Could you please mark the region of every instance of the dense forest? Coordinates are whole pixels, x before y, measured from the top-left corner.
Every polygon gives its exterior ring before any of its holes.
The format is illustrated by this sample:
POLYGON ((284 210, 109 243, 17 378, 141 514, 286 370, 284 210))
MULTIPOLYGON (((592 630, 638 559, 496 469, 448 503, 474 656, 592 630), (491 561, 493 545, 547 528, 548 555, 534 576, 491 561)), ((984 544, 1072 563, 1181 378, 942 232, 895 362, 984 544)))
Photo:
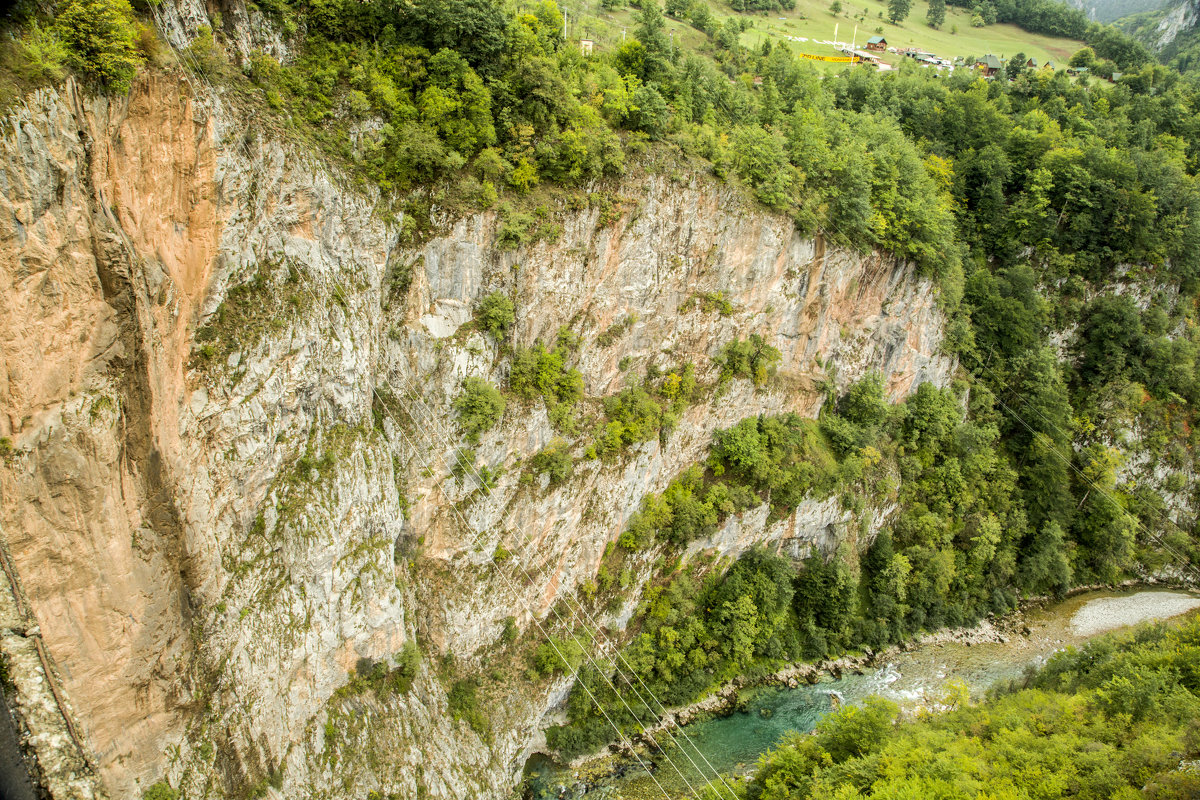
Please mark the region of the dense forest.
MULTIPOLYGON (((332 154, 397 217, 412 242, 431 234, 439 219, 467 209, 499 207, 502 246, 518 247, 553 230, 545 221, 585 189, 595 194, 627 168, 661 154, 745 188, 765 209, 791 217, 798 229, 849 248, 887 250, 937 282, 948 323, 945 346, 963 365, 957 383, 944 391, 925 384, 903 403, 889 403, 876 376, 830 394, 820 419, 751 418, 716 434, 708 461, 685 470, 663 495, 646 499, 596 579, 598 594, 617 592, 622 559, 652 550, 671 556, 736 513, 766 502, 780 516, 808 498, 836 497, 848 509, 895 502, 900 510, 867 548, 797 565, 758 551, 731 565, 694 564, 662 571, 641 604, 624 657, 664 702, 692 700, 724 679, 784 662, 893 643, 922 630, 967 623, 1014 608, 1022 598, 1198 562, 1200 539, 1170 520, 1196 506, 1197 300, 1200 288, 1200 84, 1155 62, 1130 38, 1049 0, 988 3, 996 17, 1037 31, 1081 37, 1124 74, 1111 85, 1056 72, 1013 69, 991 81, 966 68, 943 76, 908 63, 885 75, 862 66, 827 76, 782 46, 743 47, 744 17, 717 18, 702 1, 671 10, 703 34, 703 46, 686 50, 667 37, 662 9, 644 0, 626 42, 589 57, 563 38, 563 14, 548 0, 517 10, 489 0, 261 0, 256 7, 298 42, 296 58, 284 65, 261 53, 236 64, 220 45, 221 30, 207 31, 182 54, 184 67, 269 111, 266 118, 332 154), (1157 465, 1149 481, 1129 463, 1157 465)), ((791 742, 771 757, 754 785, 755 797, 826 796, 828 786, 854 798, 887 763, 947 765, 1003 746, 994 732, 1011 729, 1024 738, 1038 724, 1152 760, 1167 743, 1194 736, 1196 682, 1166 650, 1195 645, 1196 628, 1148 636, 1127 656, 1095 650, 1063 657, 1031 689, 912 728, 893 728, 894 709, 881 704, 833 717, 815 738, 791 742), (1154 690, 1127 710, 1108 687, 1142 669, 1154 690), (844 742, 850 725, 879 733, 852 747, 844 742)), ((10 12, 13 35, 3 45, 5 96, 74 73, 95 87, 126 92, 141 63, 170 65, 162 44, 126 0, 61 0, 53 15, 29 1, 10 12)), ((570 413, 582 392, 570 331, 559 342, 512 350, 510 396, 545 402, 562 437, 531 466, 559 481, 569 475, 572 457, 616 459, 628 445, 670 435, 670 421, 694 390, 694 372, 652 373, 605 403, 601 429, 582 429, 570 413)), ((570 724, 550 732, 551 742, 569 753, 597 746, 612 734, 593 699, 576 690, 569 702, 570 724)), ((721 351, 721 378, 772 388, 770 349, 762 341, 721 351)), ((476 380, 456 403, 468 441, 494 423, 506 405, 501 391, 476 380)), ((626 726, 648 719, 647 709, 621 707, 607 677, 585 668, 579 679, 626 726)), ((479 328, 502 340, 518 310, 499 297, 480 308, 479 328)), ((574 666, 543 650, 535 667, 544 673, 574 666)), ((1119 773, 1125 762, 1100 746, 1092 755, 1119 773)), ((1117 796, 1114 781, 1086 796, 1117 796)))
MULTIPOLYGON (((208 33, 185 52, 184 64, 217 81, 249 77, 268 105, 284 110, 293 126, 305 126, 405 209, 411 225, 455 200, 488 206, 502 191, 520 197, 543 183, 569 187, 619 173, 627 159, 655 140, 706 161, 717 175, 744 181, 765 206, 790 214, 804 231, 822 230, 851 247, 880 246, 948 280, 947 305, 954 308, 964 250, 1007 266, 1030 247, 1056 280, 1067 272, 1093 281, 1123 263, 1161 264, 1185 281, 1195 269, 1200 223, 1196 221, 1197 89, 1167 69, 1146 63, 1145 50, 1092 43, 1097 55, 1128 71, 1113 91, 1097 91, 1059 74, 1027 72, 1011 82, 984 82, 970 69, 942 78, 914 68, 883 76, 862 68, 827 79, 782 46, 751 52, 738 44, 745 17, 716 20, 702 2, 686 9, 687 19, 709 38, 701 51, 682 51, 664 33, 664 17, 655 2, 642 3, 633 36, 613 51, 589 59, 563 41, 563 15, 549 0, 518 14, 488 0, 273 1, 259 7, 287 31, 305 25, 299 57, 284 67, 264 54, 233 65, 208 33), (372 134, 356 133, 369 120, 372 134)), ((40 6, 27 2, 11 13, 25 33, 4 44, 9 81, 53 80, 70 68, 101 85, 124 92, 141 60, 162 58, 161 46, 124 0, 62 0, 53 19, 40 19, 40 6)), ((1000 10, 1027 25, 1047 8, 1062 14, 1082 13, 1044 0, 1000 10)))

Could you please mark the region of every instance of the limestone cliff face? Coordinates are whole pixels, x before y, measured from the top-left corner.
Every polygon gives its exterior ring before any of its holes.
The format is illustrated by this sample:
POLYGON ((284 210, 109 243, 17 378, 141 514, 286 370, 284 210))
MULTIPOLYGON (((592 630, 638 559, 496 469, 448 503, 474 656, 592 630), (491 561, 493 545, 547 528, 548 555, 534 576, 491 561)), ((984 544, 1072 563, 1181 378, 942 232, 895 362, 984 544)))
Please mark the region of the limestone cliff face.
MULTIPOLYGON (((0 435, 12 442, 0 463, 0 525, 81 729, 113 797, 133 797, 162 776, 198 796, 244 796, 260 785, 290 797, 361 797, 371 790, 443 798, 500 797, 508 790, 565 683, 499 682, 484 699, 490 718, 482 735, 448 713, 448 653, 459 675, 496 669, 497 640, 509 615, 532 637, 557 603, 595 575, 601 556, 643 497, 704 456, 713 431, 759 413, 815 413, 823 396, 817 384, 880 369, 897 397, 924 380, 945 384, 955 366, 937 353, 943 332, 934 289, 903 263, 826 248, 708 178, 645 174, 605 189, 627 199, 617 216, 564 204, 551 210, 558 237, 509 251, 498 246, 495 211, 445 221, 443 233, 419 246, 402 246, 398 227, 373 215, 375 203, 314 157, 286 147, 180 77, 143 77, 127 99, 87 98, 74 85, 33 95, 4 121, 0 150, 0 268, 6 301, 0 314, 0 435), (520 482, 520 464, 555 436, 543 408, 511 400, 502 421, 476 447, 480 464, 505 468, 490 495, 449 469, 461 440, 450 405, 466 374, 504 383, 509 361, 491 339, 462 329, 480 296, 502 290, 517 303, 516 343, 552 340, 563 325, 579 336, 585 415, 647 367, 695 362, 702 383, 716 381, 711 358, 729 340, 759 332, 784 354, 778 379, 765 389, 741 381, 689 408, 666 442, 644 442, 611 464, 583 458, 587 435, 574 439, 575 475, 560 487, 520 482), (383 700, 344 688, 360 658, 385 659, 415 638, 426 655, 412 691, 383 700), (718 291, 731 304, 725 316, 691 299, 718 291), (515 556, 499 566, 489 563, 499 544, 515 556), (412 280, 398 295, 393 277, 407 270, 412 280)), ((768 523, 766 508, 746 513, 694 548, 734 555, 763 540, 795 554, 835 546, 860 530, 835 501, 807 503, 785 520, 768 523)))
POLYGON ((1179 36, 1195 29, 1200 23, 1200 3, 1195 0, 1184 0, 1171 8, 1164 16, 1154 32, 1155 38, 1153 45, 1157 50, 1161 50, 1172 44, 1179 36))

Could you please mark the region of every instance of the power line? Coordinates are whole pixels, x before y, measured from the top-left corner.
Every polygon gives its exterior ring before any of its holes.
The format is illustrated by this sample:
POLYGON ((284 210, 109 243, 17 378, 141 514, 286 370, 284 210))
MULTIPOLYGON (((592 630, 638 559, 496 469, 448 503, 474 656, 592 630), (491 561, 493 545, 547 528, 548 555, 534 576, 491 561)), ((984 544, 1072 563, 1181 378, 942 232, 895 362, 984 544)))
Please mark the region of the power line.
MULTIPOLYGON (((638 672, 628 663, 618 647, 614 647, 615 657, 620 659, 626 670, 635 677, 642 688, 657 705, 660 710, 655 712, 643 695, 616 663, 615 659, 609 658, 614 674, 620 677, 632 691, 643 707, 663 724, 663 730, 684 756, 688 759, 699 774, 703 775, 703 771, 690 756, 685 748, 676 741, 671 731, 671 727, 666 718, 666 705, 648 688, 638 672)), ((593 639, 602 634, 603 628, 578 600, 570 593, 563 593, 562 598, 569 608, 570 603, 575 602, 575 610, 568 609, 573 619, 584 616, 594 625, 593 639)), ((407 378, 401 374, 402 379, 406 381, 406 390, 411 398, 425 407, 430 417, 430 429, 437 429, 436 414, 427 406, 422 398, 407 383, 407 378)), ((485 496, 491 499, 493 493, 485 480, 475 469, 473 464, 466 464, 463 471, 471 471, 476 482, 485 496)), ((723 780, 722 776, 715 769, 682 728, 678 729, 708 766, 712 769, 718 780, 723 780)), ((541 586, 542 578, 535 579, 523 564, 519 564, 521 570, 527 579, 541 586)), ((619 691, 609 682, 610 686, 635 719, 637 718, 625 702, 619 691)), ((471 549, 482 535, 480 530, 463 549, 471 549)), ((528 552, 532 539, 528 539, 522 547, 522 552, 528 552)), ((494 564, 494 555, 488 562, 494 564)), ((609 638, 609 644, 614 643, 609 638)))
MULTIPOLYGON (((585 683, 578 681, 578 675, 576 671, 576 684, 582 687, 590 699, 616 733, 619 741, 626 745, 630 752, 638 763, 649 775, 664 796, 670 800, 670 796, 666 791, 652 771, 648 769, 637 753, 632 744, 613 721, 604 708, 585 683)), ((542 636, 554 651, 563 665, 570 666, 570 661, 562 652, 555 640, 545 629, 535 614, 530 616, 532 622, 542 636)), ((597 671, 602 673, 587 649, 573 632, 572 628, 568 624, 567 629, 570 636, 580 649, 583 656, 597 671)), ((416 445, 404 430, 403 425, 396 420, 393 413, 393 421, 397 430, 415 454, 420 452, 416 445)), ((443 496, 447 502, 447 506, 459 519, 460 523, 470 531, 470 526, 457 509, 455 505, 443 492, 443 496)), ((513 582, 501 568, 496 571, 507 584, 509 589, 519 596, 520 592, 513 582)), ((674 767, 686 784, 686 779, 676 765, 668 757, 668 762, 674 767)), ((552 607, 552 610, 559 622, 564 622, 552 607)), ((632 711, 626 703, 626 709, 633 715, 632 711)), ((610 681, 609 686, 616 692, 610 681)), ((428 468, 434 466, 427 463, 428 468)), ((689 785, 689 791, 693 788, 689 785)))
MULTIPOLYGON (((685 748, 679 745, 672 734, 670 725, 666 723, 666 707, 645 684, 639 673, 630 666, 618 647, 614 647, 615 654, 625 666, 627 670, 635 676, 642 688, 657 704, 660 712, 656 713, 628 677, 616 664, 615 660, 610 659, 614 674, 619 675, 634 693, 638 700, 644 708, 657 718, 663 725, 664 732, 702 777, 703 771, 690 756, 685 748)), ((447 443, 450 437, 443 432, 437 420, 438 416, 425 402, 421 394, 417 392, 404 374, 400 372, 400 378, 405 381, 406 391, 413 400, 424 407, 430 418, 430 430, 437 433, 443 440, 443 444, 447 443)), ((577 620, 576 612, 580 616, 586 615, 594 627, 593 639, 604 629, 571 593, 566 593, 562 596, 569 608, 571 601, 575 602, 577 611, 571 611, 572 620, 577 620)), ((475 468, 473 463, 465 465, 465 469, 471 471, 475 480, 485 495, 490 500, 492 496, 491 488, 475 468)), ((680 727, 681 733, 705 763, 711 769, 718 780, 724 782, 723 778, 694 743, 680 727)), ((610 686, 632 716, 636 719, 624 699, 610 681, 610 686)), ((468 543, 467 548, 471 548, 482 535, 482 530, 468 543)), ((535 581, 522 563, 521 569, 527 579, 535 581)), ((527 552, 532 539, 529 539, 522 548, 523 552, 527 552)), ((672 765, 683 778, 683 774, 672 761, 672 765)), ((729 787, 724 786, 728 791, 733 792, 729 787)), ((494 555, 490 561, 494 562, 494 555)), ((678 319, 675 326, 678 327, 678 319)), ((607 677, 603 676, 607 682, 607 677)))

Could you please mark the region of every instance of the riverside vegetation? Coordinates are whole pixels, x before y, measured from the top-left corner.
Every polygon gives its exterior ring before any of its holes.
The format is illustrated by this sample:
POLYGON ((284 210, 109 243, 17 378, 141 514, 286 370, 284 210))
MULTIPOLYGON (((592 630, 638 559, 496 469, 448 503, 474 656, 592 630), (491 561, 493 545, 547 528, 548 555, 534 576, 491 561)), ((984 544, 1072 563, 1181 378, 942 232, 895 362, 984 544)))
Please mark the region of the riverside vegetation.
MULTIPOLYGON (((875 699, 862 708, 846 707, 821 721, 814 736, 793 735, 763 757, 743 796, 752 800, 799 800, 812 797, 843 798, 973 797, 1020 798, 1047 797, 1180 799, 1200 794, 1200 774, 1195 757, 1200 748, 1200 619, 1194 615, 1180 626, 1160 624, 1104 638, 1058 653, 1042 670, 1015 684, 995 690, 986 702, 968 706, 961 693, 950 692, 943 702, 948 712, 913 721, 899 721, 899 709, 887 700, 875 699)), ((723 797, 710 788, 702 797, 723 797)))
MULTIPOLYGON (((715 531, 724 518, 767 501, 778 518, 807 498, 839 494, 844 508, 897 503, 900 509, 860 557, 845 546, 832 560, 811 556, 797 572, 786 559, 753 551, 724 572, 697 563, 646 591, 623 656, 633 672, 661 700, 675 705, 690 702, 729 677, 770 671, 786 661, 823 658, 863 646, 877 649, 923 630, 974 623, 986 615, 1013 610, 1021 596, 1061 593, 1073 585, 1117 580, 1141 563, 1157 563, 1156 543, 1137 536, 1139 521, 1117 498, 1111 455, 1102 448, 1080 453, 1082 473, 1074 488, 1084 499, 1078 508, 1057 501, 1072 489, 1041 482, 1032 468, 1019 473, 1010 459, 1019 439, 1001 435, 1006 422, 988 388, 977 384, 967 397, 965 384, 941 391, 926 383, 902 404, 889 405, 879 378, 872 376, 854 385, 815 421, 793 415, 748 419, 715 435, 708 463, 685 471, 661 496, 647 498, 619 541, 619 548, 631 552, 658 545, 671 550, 715 531)), ((629 726, 651 722, 657 715, 632 690, 616 695, 617 682, 586 667, 568 705, 570 723, 548 731, 548 741, 566 754, 590 751, 612 737, 608 718, 629 726)), ((605 566, 605 575, 615 574, 620 565, 605 566)))
MULTIPOLYGON (((643 0, 629 39, 589 58, 562 37, 563 15, 552 1, 517 9, 484 0, 263 0, 257 7, 294 41, 296 58, 283 65, 260 53, 236 65, 223 50, 220 30, 206 32, 184 53, 185 64, 263 107, 331 154, 396 213, 410 242, 460 210, 498 206, 505 248, 555 236, 554 210, 592 201, 610 210, 605 180, 636 164, 705 171, 737 185, 802 230, 849 247, 887 250, 937 282, 948 323, 946 345, 962 362, 959 380, 948 390, 923 385, 906 401, 890 404, 876 376, 831 395, 818 421, 789 416, 748 419, 715 434, 708 461, 685 468, 662 495, 647 498, 596 576, 596 596, 612 600, 627 586, 623 559, 658 552, 664 565, 641 603, 624 656, 665 702, 687 702, 729 677, 863 646, 880 647, 925 629, 968 623, 1013 608, 1022 597, 1145 574, 1200 556, 1200 540, 1167 516, 1190 517, 1196 501, 1197 301, 1200 286, 1200 85, 1158 63, 1109 28, 1088 34, 1096 54, 1128 72, 1111 88, 1040 70, 988 82, 971 70, 940 77, 909 64, 886 76, 860 67, 825 77, 783 46, 743 47, 744 15, 718 20, 705 3, 672 4, 671 15, 695 28, 701 44, 687 48, 667 38, 665 17, 653 0, 643 0), (681 549, 736 514, 766 502, 778 519, 807 499, 832 497, 854 513, 891 502, 899 509, 869 546, 796 565, 757 551, 730 565, 696 560, 671 570, 681 549)), ((488 297, 476 322, 510 362, 508 393, 524 403, 543 402, 560 437, 531 462, 532 473, 563 482, 577 458, 617 460, 637 443, 670 437, 672 422, 698 395, 695 364, 670 373, 631 376, 629 388, 599 402, 604 416, 593 426, 578 412, 584 390, 569 329, 550 346, 512 347, 505 340, 521 309, 504 296, 488 297)), ((26 2, 12 11, 3 56, 6 97, 74 72, 99 90, 126 92, 142 61, 168 61, 150 28, 124 0, 63 0, 53 8, 26 2)), ((800 777, 774 780, 766 769, 755 786, 763 797, 806 796, 805 780, 830 782, 923 747, 949 747, 936 763, 953 773, 955 731, 987 727, 970 709, 892 739, 892 708, 879 704, 835 718, 812 743, 782 749, 800 777), (862 748, 843 742, 856 725, 864 730, 862 748)), ((1107 678, 1081 662, 1038 690, 1065 712, 1056 724, 1102 726, 1130 711, 1102 706, 1107 678)), ((773 347, 753 336, 719 348, 714 403, 729 380, 775 390, 773 347)), ((517 407, 495 387, 473 378, 455 404, 465 439, 474 441, 517 407)), ((598 707, 577 688, 568 700, 569 724, 547 734, 564 754, 595 747, 610 736, 598 707)), ((594 671, 584 668, 578 678, 621 725, 636 726, 651 715, 629 697, 630 713, 594 671)), ((1136 722, 1161 728, 1191 758, 1200 748, 1151 696, 1136 722)), ((459 682, 454 712, 479 728, 473 684, 459 682)), ((532 665, 542 674, 578 667, 542 647, 532 665)), ((996 707, 1026 725, 1029 695, 1018 693, 996 707)), ((1163 679, 1164 693, 1194 685, 1163 679)), ((377 670, 363 686, 394 674, 377 670)))

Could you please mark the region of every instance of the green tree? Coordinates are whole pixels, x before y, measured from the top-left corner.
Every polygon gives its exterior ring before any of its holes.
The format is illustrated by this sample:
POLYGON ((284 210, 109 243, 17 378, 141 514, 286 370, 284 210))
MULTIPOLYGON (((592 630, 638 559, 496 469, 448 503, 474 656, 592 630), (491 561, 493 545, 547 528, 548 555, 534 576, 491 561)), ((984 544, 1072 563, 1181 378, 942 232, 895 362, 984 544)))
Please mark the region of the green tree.
POLYGON ((1019 52, 1009 59, 1005 66, 1005 74, 1008 79, 1012 80, 1016 80, 1026 68, 1027 57, 1023 52, 1019 52))
POLYGON ((652 85, 643 85, 633 93, 629 115, 629 125, 631 129, 645 132, 653 139, 658 139, 665 133, 668 122, 669 110, 666 101, 656 87, 652 85))
MULTIPOLYGON (((496 74, 504 62, 503 54, 507 41, 508 20, 499 5, 492 0, 418 0, 411 5, 396 4, 405 10, 395 27, 409 43, 422 45, 432 53, 448 48, 462 55, 473 68, 485 76, 496 74)), ((338 19, 343 23, 347 15, 343 14, 338 19)))
POLYGON ((645 66, 643 78, 647 81, 664 81, 669 74, 671 61, 670 42, 665 31, 665 22, 661 9, 654 0, 643 0, 640 11, 636 18, 635 35, 644 46, 646 51, 645 66))
POLYGON ((66 47, 53 28, 42 28, 35 19, 17 43, 23 58, 12 66, 26 79, 35 82, 46 81, 55 82, 61 80, 65 74, 64 68, 70 57, 66 47))
POLYGON ((1029 591, 1038 594, 1062 594, 1070 587, 1072 575, 1069 558, 1066 549, 1066 536, 1061 526, 1050 520, 1033 537, 1028 546, 1022 549, 1019 577, 1023 586, 1029 591))
POLYGON ((1128 376, 1132 366, 1140 365, 1144 339, 1140 315, 1132 300, 1126 295, 1105 294, 1094 299, 1082 311, 1075 349, 1080 361, 1079 376, 1084 385, 1097 386, 1128 376))
POLYGON ((98 81, 114 92, 126 94, 142 60, 136 47, 137 31, 132 8, 127 0, 68 0, 58 11, 53 30, 66 46, 68 65, 89 77, 98 81))
POLYGON ((530 460, 530 466, 535 474, 546 474, 551 485, 559 484, 570 476, 573 469, 573 463, 570 453, 570 446, 564 439, 556 437, 530 460))
POLYGON ((841 13, 843 8, 840 0, 833 0, 829 7, 830 13, 836 16, 841 13))
POLYGON ((930 27, 935 29, 939 28, 944 24, 946 13, 946 0, 929 0, 926 20, 930 27))
POLYGON ((421 94, 418 103, 423 121, 437 129, 443 141, 461 154, 469 156, 495 143, 496 138, 491 111, 491 95, 478 75, 457 52, 444 48, 431 58, 428 63, 429 85, 421 94))
POLYGON ((448 153, 436 130, 430 126, 414 122, 409 122, 401 125, 396 129, 392 138, 392 150, 393 160, 390 166, 393 174, 397 181, 404 185, 430 181, 448 166, 448 153))
MULTIPOLYGON (((780 95, 773 78, 766 77, 761 88, 759 121, 761 125, 769 127, 777 124, 781 111, 781 102, 780 95)), ((764 44, 769 44, 769 38, 764 44)))
POLYGON ((716 24, 708 5, 702 0, 694 0, 689 9, 689 18, 693 26, 711 36, 716 31, 716 24))
MULTIPOLYGON (((1037 289, 1037 276, 1027 265, 1020 265, 1007 270, 991 271, 979 268, 968 277, 965 289, 965 298, 971 305, 976 340, 986 358, 994 352, 1016 357, 1026 357, 1038 344, 1047 319, 1044 301, 1037 289)), ((994 186, 985 191, 990 195, 999 188, 994 186)))
POLYGON ((792 194, 795 183, 795 171, 788 162, 783 135, 766 131, 761 126, 743 126, 735 131, 732 139, 733 165, 737 172, 754 188, 756 197, 767 206, 778 209, 786 209, 792 201, 792 194))
POLYGON ((495 426, 502 416, 505 406, 505 400, 498 390, 484 379, 470 376, 463 380, 463 393, 453 402, 453 406, 458 413, 461 427, 468 440, 473 443, 478 442, 480 435, 495 426))
POLYGON ((1072 533, 1079 546, 1077 571, 1085 578, 1108 583, 1114 583, 1129 564, 1135 537, 1137 522, 1125 509, 1115 490, 1116 452, 1096 444, 1087 451, 1082 471, 1084 482, 1084 498, 1074 523, 1072 533))
POLYGON ((506 338, 511 327, 515 321, 515 310, 512 300, 506 295, 499 291, 488 294, 481 300, 476 310, 476 318, 481 328, 489 332, 498 340, 502 340, 506 338))
POLYGON ((478 679, 469 678, 456 681, 447 693, 447 707, 454 719, 465 721, 477 733, 482 736, 488 732, 489 719, 481 708, 478 696, 478 679))
POLYGON ((894 24, 898 24, 906 18, 911 9, 912 0, 888 0, 887 15, 889 20, 894 24))
MULTIPOLYGON (((870 372, 850 386, 843 397, 837 402, 838 413, 857 425, 872 427, 878 426, 886 420, 888 413, 888 404, 882 375, 878 372, 870 372)), ((923 388, 929 384, 922 384, 923 388)))
POLYGON ((556 62, 549 57, 539 57, 522 58, 510 76, 515 105, 521 116, 533 126, 536 133, 543 134, 549 132, 567 120, 574 104, 570 91, 556 62))
POLYGON ((640 80, 644 79, 646 70, 646 49, 644 44, 636 39, 629 39, 621 44, 613 56, 614 65, 623 76, 632 75, 640 80))
POLYGON ((1090 47, 1084 47, 1074 53, 1068 61, 1068 65, 1072 67, 1084 67, 1089 68, 1095 63, 1096 57, 1095 51, 1090 47))
POLYGON ((409 640, 403 645, 401 650, 395 654, 394 659, 396 665, 394 669, 392 679, 395 689, 402 694, 406 694, 409 690, 418 673, 421 661, 421 653, 415 641, 409 640))
POLYGON ((958 182, 957 191, 976 212, 967 223, 964 233, 983 245, 991 252, 1002 251, 1008 244, 1007 212, 1008 200, 1005 190, 1006 183, 1012 176, 1012 165, 1003 147, 996 144, 990 144, 964 154, 956 168, 958 182))
POLYGON ((844 706, 836 712, 825 717, 818 723, 815 734, 815 740, 819 747, 826 751, 835 763, 862 756, 875 751, 882 747, 892 730, 901 710, 894 702, 873 695, 861 706, 844 706))
POLYGON ((688 15, 691 5, 691 0, 665 0, 664 10, 667 15, 677 19, 683 19, 688 15))
POLYGON ((983 703, 971 704, 960 687, 942 696, 947 711, 901 721, 878 697, 867 701, 865 708, 848 707, 824 719, 813 736, 792 733, 764 756, 744 795, 753 800, 861 799, 916 800, 927 797, 1040 797, 1048 790, 1056 797, 1155 798, 1195 798, 1200 787, 1200 776, 1179 768, 1180 758, 1194 749, 1196 716, 1200 703, 1191 667, 1200 637, 1200 625, 1193 621, 1178 625, 1146 626, 1129 634, 1118 634, 1059 652, 1039 674, 1024 679, 1035 688, 998 687, 983 703))
POLYGON ((717 613, 717 620, 724 625, 725 635, 722 639, 724 652, 727 658, 739 667, 749 663, 753 655, 755 641, 759 632, 758 609, 749 595, 739 595, 735 599, 724 602, 717 613))
POLYGON ((143 800, 176 800, 179 796, 178 792, 174 789, 164 780, 160 780, 149 787, 142 795, 143 800))
POLYGON ((574 672, 583 661, 584 653, 577 639, 573 637, 567 638, 551 637, 548 641, 540 645, 533 655, 534 667, 541 675, 549 675, 557 672, 566 673, 574 672))
POLYGON ((549 406, 560 403, 570 406, 582 397, 582 377, 578 370, 565 366, 569 351, 561 342, 552 350, 547 350, 541 342, 528 349, 518 349, 514 356, 509 378, 510 388, 521 397, 530 400, 542 397, 549 406))
POLYGON ((781 357, 780 351, 768 343, 764 337, 756 333, 745 340, 734 340, 726 344, 713 361, 721 366, 720 378, 722 382, 735 378, 745 378, 753 381, 755 385, 764 385, 774 376, 781 357))

